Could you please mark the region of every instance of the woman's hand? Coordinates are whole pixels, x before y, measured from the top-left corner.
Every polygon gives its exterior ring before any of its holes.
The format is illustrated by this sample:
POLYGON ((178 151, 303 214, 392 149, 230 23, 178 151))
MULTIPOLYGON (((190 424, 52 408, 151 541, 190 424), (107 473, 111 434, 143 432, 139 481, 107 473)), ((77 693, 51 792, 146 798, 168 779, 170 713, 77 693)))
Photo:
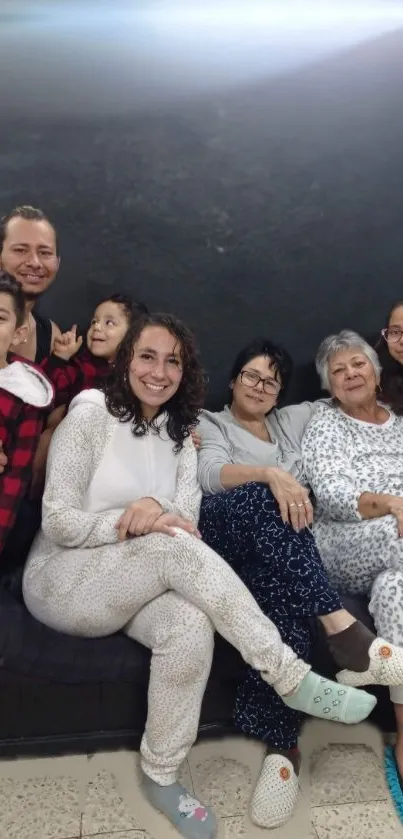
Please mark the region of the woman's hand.
POLYGON ((299 482, 283 469, 272 467, 268 467, 266 481, 279 505, 281 516, 284 523, 290 523, 293 528, 298 532, 304 528, 310 526, 313 520, 313 509, 307 489, 302 486, 299 482))
POLYGON ((81 347, 83 342, 83 337, 77 337, 77 327, 75 324, 70 330, 60 335, 55 337, 53 350, 53 354, 66 361, 69 361, 71 357, 75 355, 81 347))
POLYGON ((119 541, 123 541, 127 538, 137 536, 146 535, 153 531, 154 524, 162 515, 162 508, 160 504, 152 498, 142 498, 131 505, 120 518, 114 527, 118 530, 119 537, 119 541))
POLYGON ((403 537, 403 498, 394 496, 390 496, 390 505, 389 509, 390 513, 395 516, 397 522, 398 530, 399 537, 403 537))
POLYGON ((201 435, 197 432, 198 431, 194 429, 191 431, 191 435, 193 443, 197 451, 199 451, 201 447, 201 435))
POLYGON ((396 518, 399 537, 403 537, 403 497, 380 493, 363 492, 358 500, 358 511, 363 519, 370 519, 381 518, 388 515, 392 515, 396 518))
POLYGON ((201 535, 194 523, 183 517, 175 514, 165 513, 160 516, 155 522, 152 528, 152 532, 158 532, 173 536, 177 535, 174 528, 179 528, 201 540, 201 535))

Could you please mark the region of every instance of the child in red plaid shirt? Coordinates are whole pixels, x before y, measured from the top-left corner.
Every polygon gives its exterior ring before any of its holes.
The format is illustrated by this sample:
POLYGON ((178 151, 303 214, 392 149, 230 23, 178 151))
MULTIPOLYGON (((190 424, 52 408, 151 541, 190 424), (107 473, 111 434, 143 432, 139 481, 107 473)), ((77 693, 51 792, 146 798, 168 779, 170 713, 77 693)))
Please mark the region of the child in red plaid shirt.
POLYGON ((75 326, 55 341, 54 354, 42 361, 40 367, 52 383, 55 391, 54 407, 67 406, 78 393, 85 389, 98 388, 101 382, 110 371, 120 344, 133 320, 147 310, 144 305, 136 302, 125 294, 115 293, 101 301, 96 308, 86 338, 86 348, 82 347, 83 339, 77 336, 77 330, 75 326))
POLYGON ((111 295, 97 306, 87 334, 87 347, 82 349, 82 339, 77 337, 75 327, 60 338, 55 346, 55 354, 45 360, 37 367, 12 353, 13 346, 24 340, 25 299, 19 284, 8 275, 0 275, 0 368, 0 424, 0 441, 8 461, 4 473, 0 477, 0 542, 1 570, 10 569, 13 575, 16 565, 24 559, 40 521, 40 492, 33 493, 31 483, 35 454, 51 408, 67 406, 73 397, 83 389, 97 387, 110 370, 119 345, 136 314, 146 311, 145 307, 132 301, 130 297, 122 294, 111 295), (21 392, 12 383, 19 373, 21 392), (27 387, 27 381, 35 384, 38 396, 33 385, 27 387))
POLYGON ((8 364, 8 354, 13 347, 26 340, 25 311, 25 298, 19 283, 8 274, 0 273, 0 440, 8 462, 0 478, 0 554, 3 561, 6 547, 22 503, 26 497, 31 480, 34 455, 53 400, 53 389, 46 377, 31 363, 20 359, 8 364))

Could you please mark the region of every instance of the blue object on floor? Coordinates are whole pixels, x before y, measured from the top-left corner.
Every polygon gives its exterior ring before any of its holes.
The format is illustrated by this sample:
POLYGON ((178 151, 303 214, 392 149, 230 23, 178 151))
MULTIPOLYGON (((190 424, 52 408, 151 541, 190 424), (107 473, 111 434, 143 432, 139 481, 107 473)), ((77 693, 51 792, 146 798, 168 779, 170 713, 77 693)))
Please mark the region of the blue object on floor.
POLYGON ((385 747, 385 774, 388 787, 400 820, 403 824, 403 783, 395 758, 394 750, 392 746, 385 747))

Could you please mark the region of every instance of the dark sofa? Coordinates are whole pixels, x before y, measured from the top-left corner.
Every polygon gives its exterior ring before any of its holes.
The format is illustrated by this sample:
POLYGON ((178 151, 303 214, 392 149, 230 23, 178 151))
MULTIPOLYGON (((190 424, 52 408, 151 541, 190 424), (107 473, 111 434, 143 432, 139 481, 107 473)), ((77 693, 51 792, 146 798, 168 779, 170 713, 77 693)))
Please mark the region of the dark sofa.
MULTIPOLYGON (((114 749, 121 747, 138 748, 146 716, 149 651, 120 634, 104 639, 89 640, 62 635, 40 624, 27 612, 18 594, 7 588, 4 579, 0 586, 0 758, 27 755, 46 755, 114 749)), ((244 666, 239 654, 217 635, 215 658, 201 714, 200 735, 221 736, 231 731, 231 719, 236 683, 244 666)), ((394 731, 394 719, 387 688, 377 690, 379 702, 371 718, 385 731, 394 731)), ((315 628, 314 666, 326 676, 336 671, 327 651, 320 630, 315 628)), ((346 598, 346 606, 370 626, 370 620, 364 600, 346 598)))

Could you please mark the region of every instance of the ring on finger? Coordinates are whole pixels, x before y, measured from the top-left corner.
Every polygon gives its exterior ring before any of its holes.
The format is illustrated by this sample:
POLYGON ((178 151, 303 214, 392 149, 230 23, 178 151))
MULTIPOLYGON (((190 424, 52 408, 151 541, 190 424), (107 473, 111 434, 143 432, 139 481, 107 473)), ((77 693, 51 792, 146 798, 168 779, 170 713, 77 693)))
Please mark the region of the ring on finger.
POLYGON ((290 509, 291 507, 295 507, 297 506, 295 502, 293 502, 289 504, 290 509))
POLYGON ((300 503, 302 504, 298 504, 297 507, 299 508, 303 508, 305 505, 305 503, 300 503))

